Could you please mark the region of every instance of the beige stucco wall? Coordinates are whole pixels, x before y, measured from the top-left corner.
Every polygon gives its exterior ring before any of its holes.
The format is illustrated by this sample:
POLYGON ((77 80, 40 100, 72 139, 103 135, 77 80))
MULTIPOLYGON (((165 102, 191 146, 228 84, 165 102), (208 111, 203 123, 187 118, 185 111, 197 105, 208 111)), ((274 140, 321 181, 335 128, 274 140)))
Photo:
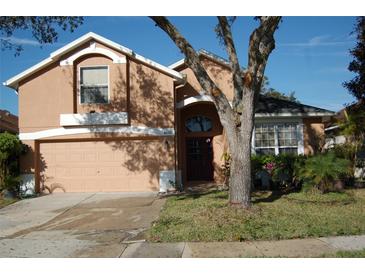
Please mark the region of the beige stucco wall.
MULTIPOLYGON (((217 85, 230 101, 233 100, 233 91, 232 76, 229 68, 228 67, 213 60, 205 56, 201 56, 202 63, 208 74, 214 81, 217 85)), ((202 90, 202 89, 197 79, 191 69, 184 66, 179 72, 186 75, 187 84, 183 87, 179 88, 176 96, 177 102, 178 102, 191 96, 195 96, 199 94, 202 90)))
POLYGON ((130 63, 130 82, 131 86, 130 93, 130 116, 132 125, 138 125, 150 127, 174 127, 174 82, 172 78, 160 72, 135 61, 131 60, 130 63))
POLYGON ((322 118, 318 117, 314 118, 303 118, 304 144, 304 152, 306 155, 315 154, 313 153, 318 152, 322 149, 324 142, 324 125, 322 121, 322 118))
MULTIPOLYGON (((108 57, 97 54, 91 54, 83 56, 75 60, 73 65, 65 66, 60 66, 60 61, 85 48, 96 41, 90 41, 63 56, 51 65, 20 82, 19 87, 19 121, 20 133, 27 133, 51 129, 60 128, 60 114, 87 113, 91 111, 100 112, 129 112, 129 122, 126 126, 136 126, 174 128, 174 79, 161 71, 135 60, 131 57, 127 58, 127 63, 115 64, 108 57), (109 88, 110 100, 109 104, 80 104, 79 95, 79 68, 85 66, 98 66, 106 64, 109 68, 109 88)), ((21 172, 26 173, 36 173, 36 180, 39 187, 37 176, 40 166, 35 159, 35 150, 42 156, 43 142, 65 142, 75 145, 91 141, 95 141, 109 145, 117 143, 126 144, 125 149, 118 152, 124 153, 126 157, 134 157, 138 166, 140 160, 140 167, 146 169, 141 176, 132 177, 147 181, 153 180, 153 191, 158 187, 158 175, 160 170, 173 170, 175 166, 175 142, 174 137, 155 137, 132 134, 115 133, 102 133, 92 132, 87 134, 80 134, 43 138, 37 141, 24 141, 30 148, 28 153, 21 158, 21 172)), ((121 53, 97 42, 96 47, 107 48, 119 56, 124 57, 121 53)), ((83 153, 87 153, 88 146, 83 146, 85 150, 83 153)), ((119 174, 122 180, 124 174, 119 174)))
MULTIPOLYGON (((82 113, 87 113, 91 111, 101 112, 114 111, 120 112, 129 111, 131 125, 138 125, 150 127, 173 127, 174 121, 173 95, 174 83, 173 78, 151 67, 129 58, 129 79, 127 69, 128 64, 114 64, 108 57, 92 54, 78 58, 71 66, 60 66, 58 61, 22 81, 19 85, 19 127, 21 133, 31 132, 60 127, 59 114, 82 113), (97 66, 106 64, 109 68, 109 84, 110 104, 80 104, 79 95, 79 68, 83 66, 97 66), (163 110, 159 106, 164 106, 163 110)), ((61 61, 74 53, 90 45, 90 41, 60 58, 61 61)), ((108 49, 120 56, 125 56, 114 49, 108 49)), ((108 47, 96 42, 96 47, 108 47)))

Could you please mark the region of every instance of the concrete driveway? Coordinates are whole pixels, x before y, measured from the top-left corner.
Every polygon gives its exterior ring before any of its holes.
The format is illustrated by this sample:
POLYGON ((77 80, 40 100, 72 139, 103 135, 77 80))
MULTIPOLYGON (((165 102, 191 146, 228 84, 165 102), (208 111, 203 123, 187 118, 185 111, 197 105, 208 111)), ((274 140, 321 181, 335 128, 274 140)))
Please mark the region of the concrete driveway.
POLYGON ((119 257, 126 247, 127 242, 140 240, 144 238, 144 232, 157 217, 165 201, 156 197, 156 193, 60 193, 21 201, 6 207, 0 210, 0 257, 119 257))

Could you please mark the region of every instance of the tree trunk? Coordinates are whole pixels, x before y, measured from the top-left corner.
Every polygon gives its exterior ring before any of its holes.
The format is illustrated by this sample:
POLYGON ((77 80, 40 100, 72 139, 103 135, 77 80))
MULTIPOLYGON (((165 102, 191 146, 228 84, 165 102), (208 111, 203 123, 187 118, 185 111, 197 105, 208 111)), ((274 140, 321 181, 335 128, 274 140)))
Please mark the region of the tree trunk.
POLYGON ((251 188, 252 184, 251 165, 251 142, 254 123, 254 93, 246 90, 243 95, 243 108, 240 117, 241 122, 237 128, 236 138, 232 140, 230 145, 232 158, 231 162, 230 185, 230 203, 233 205, 242 207, 247 209, 251 207, 251 188))
POLYGON ((229 184, 229 199, 231 205, 246 208, 250 208, 251 204, 251 161, 250 157, 245 156, 251 153, 246 151, 247 146, 243 145, 237 145, 231 154, 231 160, 229 184))
POLYGON ((249 57, 247 69, 245 73, 241 70, 238 60, 231 31, 230 24, 226 17, 219 17, 219 32, 222 36, 229 56, 232 73, 232 78, 234 89, 234 95, 232 106, 225 95, 211 78, 203 66, 197 53, 191 45, 168 19, 164 17, 150 17, 160 28, 166 32, 185 56, 185 62, 192 70, 203 90, 211 96, 216 107, 222 125, 226 131, 231 155, 230 177, 229 181, 230 189, 230 203, 241 207, 248 208, 251 206, 250 196, 251 188, 251 139, 254 121, 254 116, 255 102, 260 91, 267 60, 271 52, 275 47, 274 33, 282 17, 259 17, 260 25, 253 32, 250 37, 248 57, 249 57))

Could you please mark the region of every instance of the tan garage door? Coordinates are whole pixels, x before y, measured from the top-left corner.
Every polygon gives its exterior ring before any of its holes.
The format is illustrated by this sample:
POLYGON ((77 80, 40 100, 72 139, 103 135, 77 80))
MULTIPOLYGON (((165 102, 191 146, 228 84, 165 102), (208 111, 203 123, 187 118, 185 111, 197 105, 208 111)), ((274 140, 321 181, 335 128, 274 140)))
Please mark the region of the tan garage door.
POLYGON ((124 140, 107 143, 102 141, 94 142, 72 142, 40 143, 40 186, 46 186, 53 189, 57 187, 57 191, 74 192, 127 191, 154 191, 158 190, 158 178, 159 170, 163 168, 164 163, 160 161, 163 157, 158 156, 164 154, 161 140, 124 140))

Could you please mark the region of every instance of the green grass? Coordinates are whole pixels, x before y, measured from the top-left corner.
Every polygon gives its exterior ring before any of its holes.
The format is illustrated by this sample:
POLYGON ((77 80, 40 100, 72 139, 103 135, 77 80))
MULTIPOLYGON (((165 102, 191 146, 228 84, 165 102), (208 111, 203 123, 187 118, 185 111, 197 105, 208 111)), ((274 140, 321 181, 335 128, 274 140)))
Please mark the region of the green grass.
POLYGON ((276 196, 268 192, 260 192, 253 195, 253 210, 247 211, 228 206, 228 194, 224 191, 217 191, 202 195, 182 195, 168 198, 159 218, 147 233, 150 241, 174 242, 179 241, 231 241, 283 239, 341 235, 365 234, 365 189, 361 189, 342 193, 330 193, 322 195, 316 194, 294 193, 283 196, 276 196))
POLYGON ((0 197, 0 208, 2 208, 13 203, 17 201, 17 199, 4 199, 0 197))
POLYGON ((334 254, 324 254, 323 257, 332 258, 330 257, 341 258, 365 258, 365 249, 357 251, 339 251, 334 254))

